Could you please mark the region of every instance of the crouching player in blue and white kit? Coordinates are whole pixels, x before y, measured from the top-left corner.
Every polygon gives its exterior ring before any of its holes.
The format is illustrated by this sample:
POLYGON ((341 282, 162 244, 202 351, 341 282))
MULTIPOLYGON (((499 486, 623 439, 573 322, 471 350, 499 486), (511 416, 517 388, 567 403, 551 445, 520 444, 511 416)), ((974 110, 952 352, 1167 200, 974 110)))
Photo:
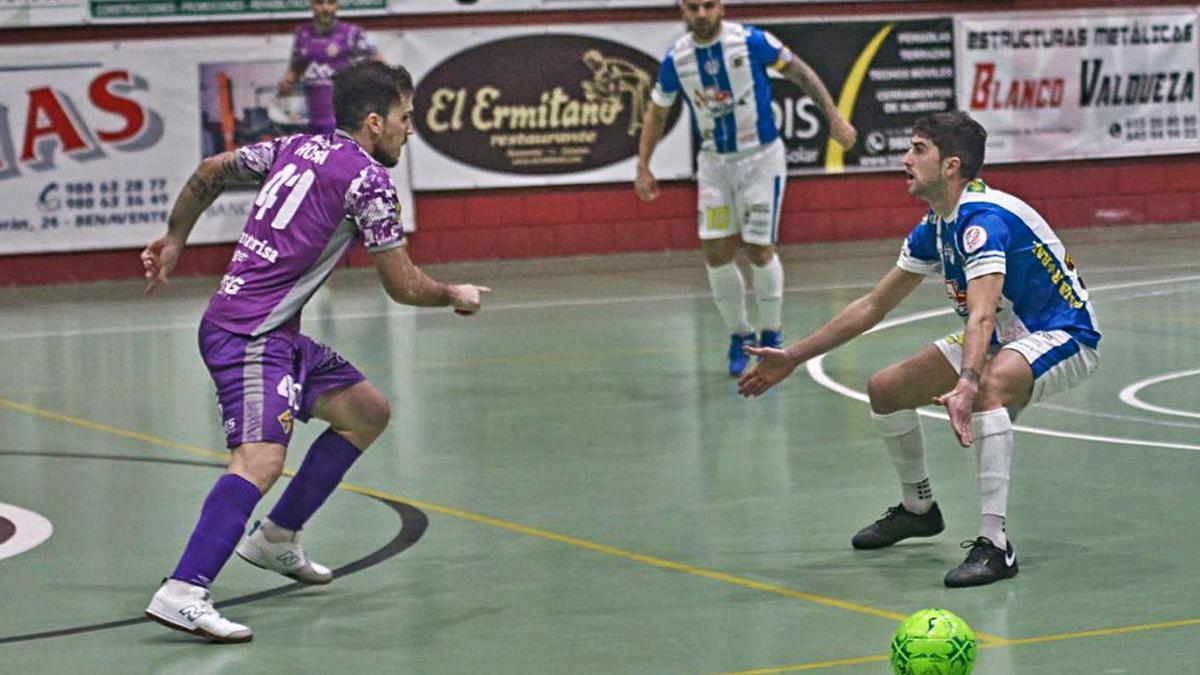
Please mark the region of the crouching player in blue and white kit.
POLYGON ((943 273, 950 299, 966 323, 964 332, 943 338, 906 359, 873 375, 868 386, 872 419, 884 440, 902 485, 902 502, 852 537, 853 548, 876 550, 906 538, 937 535, 945 526, 933 496, 926 466, 921 423, 915 409, 932 401, 946 407, 952 428, 962 446, 975 448, 982 514, 978 537, 964 545, 970 549, 965 561, 945 576, 946 587, 982 586, 1018 574, 1013 544, 1006 538, 1005 519, 1013 445, 1013 416, 1024 407, 1079 384, 1097 368, 1100 334, 1093 305, 1072 261, 1053 230, 1037 212, 1020 199, 991 188, 975 177, 983 162, 987 132, 964 112, 947 112, 923 118, 914 123, 911 148, 904 159, 909 191, 932 207, 905 240, 897 265, 865 296, 852 303, 820 329, 785 349, 748 349, 763 360, 738 382, 741 394, 755 397, 787 377, 798 365, 856 337, 877 324, 930 274, 943 273))
POLYGON ((731 334, 729 373, 740 376, 748 362, 743 346, 782 347, 781 305, 784 283, 783 270, 775 251, 787 171, 784 148, 773 116, 768 68, 777 71, 809 93, 830 125, 830 136, 847 149, 856 142, 856 130, 841 116, 829 93, 814 71, 774 36, 755 27, 724 21, 721 0, 680 0, 680 9, 689 32, 674 44, 662 62, 642 128, 635 184, 636 194, 644 201, 654 200, 660 192, 648 164, 662 136, 670 109, 681 91, 692 113, 693 128, 702 140, 698 161, 698 210, 699 232, 714 300, 731 334), (739 234, 749 255, 757 302, 760 333, 757 337, 746 313, 744 277, 734 262, 739 234))

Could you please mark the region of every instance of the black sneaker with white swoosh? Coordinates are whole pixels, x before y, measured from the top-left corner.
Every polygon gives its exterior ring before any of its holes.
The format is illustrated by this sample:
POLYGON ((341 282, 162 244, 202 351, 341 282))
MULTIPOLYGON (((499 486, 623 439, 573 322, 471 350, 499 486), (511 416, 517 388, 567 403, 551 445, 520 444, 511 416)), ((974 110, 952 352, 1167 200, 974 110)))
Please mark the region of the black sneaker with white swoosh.
POLYGON ((990 539, 981 536, 972 541, 962 541, 962 547, 970 549, 964 562, 947 574, 944 580, 945 586, 952 588, 979 586, 1015 576, 1019 570, 1012 544, 1008 542, 1005 550, 996 547, 990 539))

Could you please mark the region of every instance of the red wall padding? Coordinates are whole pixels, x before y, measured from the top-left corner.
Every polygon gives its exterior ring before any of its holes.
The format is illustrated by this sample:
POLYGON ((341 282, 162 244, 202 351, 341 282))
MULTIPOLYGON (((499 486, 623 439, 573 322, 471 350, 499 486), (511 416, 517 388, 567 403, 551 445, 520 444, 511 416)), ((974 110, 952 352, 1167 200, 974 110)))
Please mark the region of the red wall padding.
MULTIPOLYGON (((418 263, 545 257, 697 248, 694 183, 665 183, 658 201, 643 204, 634 195, 631 183, 600 186, 417 193, 417 221, 421 229, 411 239, 411 254, 418 263)), ((991 185, 1024 198, 1058 228, 1200 221, 1200 155, 1095 161, 986 166, 982 175, 991 185)), ((789 181, 782 212, 781 243, 787 244, 903 236, 924 213, 923 203, 906 195, 903 177, 899 173, 796 177, 789 181)), ((838 3, 730 8, 730 17, 934 13, 1140 6, 1147 3, 1128 0, 965 0, 958 2, 838 3)), ((142 275, 136 250, 0 256, 0 285, 24 285, 129 278, 142 275)), ((0 31, 0 44, 73 40, 205 35, 215 32, 276 32, 290 29, 291 24, 205 24, 12 30, 0 31)), ((674 10, 603 11, 369 18, 360 22, 374 29, 474 24, 591 22, 674 17, 674 10)), ((188 247, 176 271, 176 275, 221 274, 231 254, 232 244, 188 247)), ((367 253, 355 249, 350 264, 369 265, 367 253)), ((1193 5, 1191 0, 1155 0, 1154 5, 1193 5)))

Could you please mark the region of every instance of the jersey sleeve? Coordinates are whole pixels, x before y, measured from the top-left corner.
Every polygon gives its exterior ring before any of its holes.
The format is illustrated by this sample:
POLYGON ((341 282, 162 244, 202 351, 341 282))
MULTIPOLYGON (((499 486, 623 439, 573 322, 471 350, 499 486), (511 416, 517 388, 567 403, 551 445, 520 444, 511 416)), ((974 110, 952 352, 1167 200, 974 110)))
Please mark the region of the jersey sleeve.
POLYGON ((352 63, 367 60, 372 58, 376 55, 377 51, 375 46, 364 29, 355 25, 350 36, 351 58, 352 63))
POLYGON ((896 265, 906 271, 917 274, 928 275, 940 273, 942 269, 941 259, 937 247, 937 233, 928 215, 909 233, 903 243, 896 265))
POLYGON ((244 177, 261 182, 265 180, 276 158, 284 147, 295 137, 293 135, 288 137, 279 137, 269 140, 240 147, 235 151, 241 172, 244 177))
POLYGON ((749 32, 747 39, 747 44, 752 60, 778 71, 782 69, 793 57, 791 50, 787 47, 775 36, 771 33, 752 26, 748 26, 749 32))
POLYGON ((294 31, 293 42, 289 62, 290 66, 298 70, 302 70, 305 64, 304 51, 304 44, 305 42, 303 30, 304 26, 300 26, 294 31))
POLYGON ((960 228, 958 244, 964 255, 964 272, 967 281, 985 275, 998 273, 1006 274, 1006 251, 1010 239, 1008 226, 1000 216, 993 213, 983 212, 966 223, 960 228))
POLYGON ((396 191, 388 172, 381 166, 371 163, 361 171, 352 182, 346 193, 346 211, 356 225, 369 252, 378 253, 406 244, 400 216, 400 207, 396 191))
POLYGON ((651 92, 651 98, 655 104, 665 108, 672 106, 681 87, 678 76, 672 56, 669 52, 664 58, 659 69, 657 81, 651 92))

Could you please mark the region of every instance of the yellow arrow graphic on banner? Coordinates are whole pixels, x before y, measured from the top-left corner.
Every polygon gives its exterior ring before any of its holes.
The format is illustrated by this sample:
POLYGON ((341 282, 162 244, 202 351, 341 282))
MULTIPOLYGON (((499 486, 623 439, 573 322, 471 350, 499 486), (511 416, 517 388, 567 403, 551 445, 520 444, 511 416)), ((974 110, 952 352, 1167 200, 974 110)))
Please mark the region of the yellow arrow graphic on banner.
MULTIPOLYGON (((837 106, 843 117, 850 121, 861 86, 871 62, 894 27, 896 23, 889 23, 882 28, 871 40, 857 58, 847 78, 839 95, 837 106)), ((825 169, 829 173, 841 173, 844 169, 844 157, 845 151, 831 136, 827 142, 825 169)))

